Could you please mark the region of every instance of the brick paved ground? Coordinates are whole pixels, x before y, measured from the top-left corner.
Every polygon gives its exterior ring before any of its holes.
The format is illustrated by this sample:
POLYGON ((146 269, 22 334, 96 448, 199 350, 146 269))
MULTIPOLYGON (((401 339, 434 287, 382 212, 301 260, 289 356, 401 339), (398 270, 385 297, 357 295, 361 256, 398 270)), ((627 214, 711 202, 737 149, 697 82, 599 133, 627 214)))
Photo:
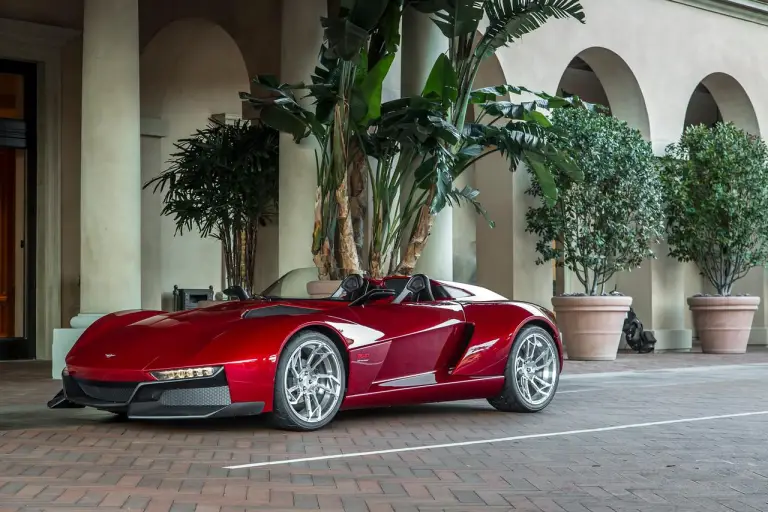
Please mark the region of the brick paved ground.
POLYGON ((263 419, 254 420, 176 423, 118 422, 107 414, 79 410, 49 411, 43 405, 57 385, 43 378, 48 370, 43 364, 14 363, 0 365, 0 512, 55 510, 221 511, 318 509, 333 511, 593 511, 768 511, 768 415, 579 434, 246 469, 226 470, 225 466, 270 460, 427 445, 753 411, 768 410, 765 396, 768 361, 765 351, 732 358, 674 354, 621 356, 615 363, 570 363, 557 397, 545 412, 532 415, 499 414, 482 401, 343 413, 329 428, 309 435, 272 431, 263 419), (642 370, 645 365, 654 372, 584 375, 590 371, 642 370), (673 370, 696 364, 709 365, 702 369, 673 370), (733 363, 763 363, 734 367, 733 363))

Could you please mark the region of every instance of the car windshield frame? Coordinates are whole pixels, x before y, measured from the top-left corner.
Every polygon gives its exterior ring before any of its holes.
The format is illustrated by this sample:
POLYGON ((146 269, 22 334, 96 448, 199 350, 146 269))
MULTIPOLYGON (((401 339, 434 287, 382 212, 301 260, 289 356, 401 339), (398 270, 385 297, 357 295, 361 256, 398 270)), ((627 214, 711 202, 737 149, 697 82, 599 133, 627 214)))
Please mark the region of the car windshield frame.
MULTIPOLYGON (((340 289, 340 284, 343 279, 329 280, 321 280, 317 267, 303 267, 289 271, 278 278, 260 293, 253 298, 266 298, 274 300, 313 300, 351 302, 343 295, 335 296, 340 289), (322 290, 322 294, 318 293, 316 297, 312 295, 307 288, 310 283, 322 290), (324 287, 323 283, 328 283, 324 287)), ((408 281, 408 276, 387 276, 382 279, 373 279, 365 272, 341 272, 340 275, 347 276, 354 273, 362 276, 369 284, 379 288, 392 290, 399 293, 408 281), (386 284, 402 281, 402 286, 391 287, 386 284)))
MULTIPOLYGON (((332 301, 346 303, 352 302, 340 288, 340 284, 344 279, 321 280, 317 267, 306 267, 292 270, 283 275, 271 284, 261 293, 254 296, 255 299, 316 301, 332 301), (315 288, 316 294, 311 294, 307 286, 311 283, 315 288)), ((402 292, 409 279, 409 276, 392 275, 379 279, 373 279, 365 272, 348 272, 339 274, 346 277, 352 274, 360 274, 372 288, 392 290, 396 296, 402 292), (391 286, 396 282, 398 286, 391 286)), ((436 300, 457 300, 444 288, 442 283, 433 279, 429 279, 436 300)), ((468 295, 472 293, 463 292, 468 295)))
MULTIPOLYGON (((257 298, 267 298, 277 300, 318 300, 348 302, 347 298, 341 297, 333 297, 339 290, 341 280, 321 280, 317 267, 300 267, 292 270, 282 275, 261 292, 254 297, 257 298), (316 286, 321 287, 324 293, 322 297, 312 296, 308 289, 309 283, 316 283, 316 286), (336 284, 331 292, 330 288, 331 283, 336 284), (324 286, 323 287, 323 283, 328 283, 324 286)), ((353 272, 342 273, 345 277, 353 272)), ((364 279, 369 279, 364 274, 364 279)))

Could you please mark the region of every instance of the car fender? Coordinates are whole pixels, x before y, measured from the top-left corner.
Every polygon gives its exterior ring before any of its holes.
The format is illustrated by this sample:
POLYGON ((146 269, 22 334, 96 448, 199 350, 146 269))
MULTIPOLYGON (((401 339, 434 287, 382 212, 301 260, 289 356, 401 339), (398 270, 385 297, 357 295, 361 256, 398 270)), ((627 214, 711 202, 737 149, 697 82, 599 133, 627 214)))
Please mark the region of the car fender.
POLYGON ((310 314, 297 316, 274 316, 266 318, 243 319, 227 329, 217 336, 191 359, 191 365, 225 365, 232 401, 261 401, 265 403, 265 413, 272 410, 276 372, 279 359, 287 343, 299 332, 313 327, 323 332, 331 334, 343 342, 343 356, 348 362, 348 351, 346 347, 354 341, 344 334, 348 327, 353 328, 355 324, 351 322, 324 314, 310 314))
POLYGON ((532 304, 508 302, 486 303, 478 303, 464 304, 467 322, 474 325, 473 334, 464 353, 452 373, 457 376, 494 376, 503 375, 512 344, 519 333, 526 325, 536 324, 549 329, 554 335, 561 366, 563 353, 558 330, 553 321, 540 309, 532 304))

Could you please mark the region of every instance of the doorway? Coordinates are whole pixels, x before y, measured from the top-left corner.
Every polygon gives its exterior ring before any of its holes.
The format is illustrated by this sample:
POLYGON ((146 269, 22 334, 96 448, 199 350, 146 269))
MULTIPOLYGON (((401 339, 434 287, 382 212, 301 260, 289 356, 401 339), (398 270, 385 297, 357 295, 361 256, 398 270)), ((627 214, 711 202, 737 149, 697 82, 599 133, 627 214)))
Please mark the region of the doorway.
POLYGON ((35 292, 36 182, 37 65, 32 63, 0 60, 0 360, 35 359, 35 315, 36 301, 35 292))

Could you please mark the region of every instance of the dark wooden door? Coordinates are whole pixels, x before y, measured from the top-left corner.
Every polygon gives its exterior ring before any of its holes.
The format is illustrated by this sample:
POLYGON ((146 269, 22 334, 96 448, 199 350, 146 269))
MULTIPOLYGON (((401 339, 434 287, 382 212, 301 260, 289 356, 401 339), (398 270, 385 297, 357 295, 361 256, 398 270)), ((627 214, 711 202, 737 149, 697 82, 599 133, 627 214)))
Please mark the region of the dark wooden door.
POLYGON ((34 359, 36 355, 35 347, 36 277, 35 268, 36 264, 37 212, 36 204, 37 186, 37 79, 38 67, 36 63, 11 61, 0 59, 0 71, 4 84, 0 89, 0 360, 34 359), (23 173, 17 173, 17 157, 23 152, 23 173), (17 189, 24 189, 24 198, 17 196, 17 189), (23 279, 18 282, 16 278, 23 270, 23 279), (17 297, 22 300, 22 304, 18 304, 17 297))
POLYGON ((0 148, 0 338, 11 338, 15 336, 15 239, 15 211, 16 179, 15 150, 10 148, 0 148))

